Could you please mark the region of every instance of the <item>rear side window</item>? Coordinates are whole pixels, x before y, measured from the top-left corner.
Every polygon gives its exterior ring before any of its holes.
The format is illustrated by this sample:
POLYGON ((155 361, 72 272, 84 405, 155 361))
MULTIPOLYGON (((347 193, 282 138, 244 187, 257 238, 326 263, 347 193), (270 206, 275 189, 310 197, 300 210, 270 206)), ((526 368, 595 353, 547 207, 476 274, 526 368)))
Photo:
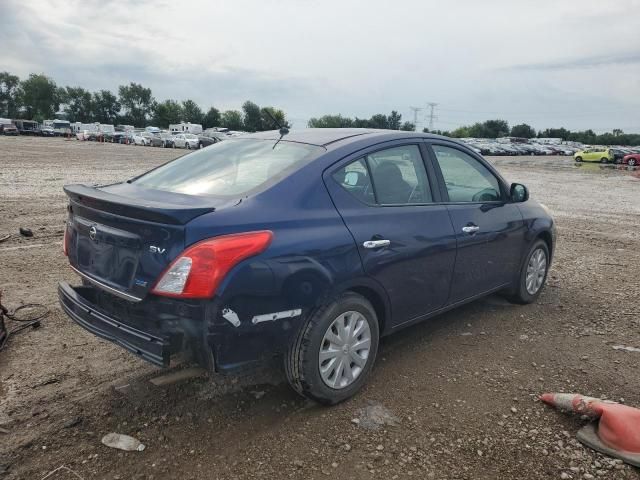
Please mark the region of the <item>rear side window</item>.
POLYGON ((147 188, 194 195, 233 196, 243 195, 266 187, 269 182, 283 174, 300 168, 324 152, 324 147, 283 141, 276 144, 271 140, 245 139, 230 139, 181 157, 154 170, 134 180, 134 184, 147 188))
POLYGON ((346 190, 359 200, 365 203, 371 204, 375 203, 375 199, 371 182, 366 165, 363 159, 360 159, 351 163, 340 169, 333 174, 333 178, 346 190))
POLYGON ((419 148, 415 145, 408 145, 379 151, 371 154, 366 157, 372 176, 377 203, 384 205, 395 204, 420 204, 433 202, 425 168, 419 148))
POLYGON ((378 151, 355 161, 342 168, 333 174, 334 179, 346 190, 364 203, 384 205, 405 205, 431 203, 433 201, 427 176, 419 148, 415 145, 408 145, 378 151))
POLYGON ((437 145, 433 145, 434 152, 445 182, 450 202, 476 202, 499 201, 501 197, 500 189, 498 180, 489 169, 484 166, 480 161, 461 151, 453 148, 437 145))

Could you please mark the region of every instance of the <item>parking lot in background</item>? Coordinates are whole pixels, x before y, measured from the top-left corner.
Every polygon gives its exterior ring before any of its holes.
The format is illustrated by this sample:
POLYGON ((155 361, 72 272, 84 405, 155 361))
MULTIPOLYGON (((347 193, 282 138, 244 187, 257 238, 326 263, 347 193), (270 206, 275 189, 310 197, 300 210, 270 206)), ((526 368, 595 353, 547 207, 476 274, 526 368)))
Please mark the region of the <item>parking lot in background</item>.
POLYGON ((571 156, 510 156, 488 157, 508 180, 527 184, 533 197, 551 208, 558 225, 558 246, 547 286, 536 304, 515 307, 494 295, 384 339, 371 379, 358 396, 329 410, 306 402, 291 391, 275 369, 252 373, 238 380, 224 377, 198 378, 163 387, 148 382, 159 371, 125 351, 82 330, 59 310, 55 289, 58 281, 80 282, 69 268, 61 246, 67 203, 61 187, 69 183, 105 184, 129 178, 178 156, 187 151, 39 137, 0 137, 0 236, 13 235, 0 245, 0 285, 5 306, 42 301, 52 310, 40 329, 26 331, 10 339, 0 373, 0 425, 11 432, 11 442, 0 441, 0 465, 10 466, 7 478, 38 479, 64 463, 86 479, 178 478, 200 478, 209 471, 207 478, 372 478, 471 479, 604 478, 639 479, 639 472, 581 446, 572 435, 582 421, 542 406, 536 396, 545 391, 575 392, 640 405, 639 353, 612 348, 616 346, 640 346, 637 268, 640 263, 640 175, 633 168, 594 164, 576 165, 571 156), (147 445, 145 451, 126 454, 101 448, 101 436, 114 431, 133 435, 147 445), (382 406, 396 420, 371 429, 362 421, 369 405, 382 406), (19 227, 31 228, 33 239, 18 235, 19 227))

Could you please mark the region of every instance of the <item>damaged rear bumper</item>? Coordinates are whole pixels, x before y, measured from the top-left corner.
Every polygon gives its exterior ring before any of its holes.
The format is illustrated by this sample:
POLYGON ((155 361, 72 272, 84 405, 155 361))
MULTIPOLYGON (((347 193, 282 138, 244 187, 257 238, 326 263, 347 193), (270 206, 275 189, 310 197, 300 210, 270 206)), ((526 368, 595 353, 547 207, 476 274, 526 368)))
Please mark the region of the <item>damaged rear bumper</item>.
POLYGON ((102 338, 110 341, 154 364, 160 366, 168 366, 170 361, 171 346, 168 338, 140 330, 117 320, 100 309, 91 300, 92 286, 72 287, 65 282, 59 282, 58 293, 60 304, 67 315, 86 330, 102 338))

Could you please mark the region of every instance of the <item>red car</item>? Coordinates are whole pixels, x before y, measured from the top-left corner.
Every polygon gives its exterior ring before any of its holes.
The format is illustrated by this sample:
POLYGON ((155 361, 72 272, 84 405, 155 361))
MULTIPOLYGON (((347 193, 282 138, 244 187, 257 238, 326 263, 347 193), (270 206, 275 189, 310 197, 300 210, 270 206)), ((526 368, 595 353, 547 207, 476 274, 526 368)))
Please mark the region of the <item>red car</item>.
POLYGON ((640 153, 633 153, 635 154, 630 154, 623 157, 622 162, 622 164, 626 164, 630 166, 633 166, 640 165, 640 153))

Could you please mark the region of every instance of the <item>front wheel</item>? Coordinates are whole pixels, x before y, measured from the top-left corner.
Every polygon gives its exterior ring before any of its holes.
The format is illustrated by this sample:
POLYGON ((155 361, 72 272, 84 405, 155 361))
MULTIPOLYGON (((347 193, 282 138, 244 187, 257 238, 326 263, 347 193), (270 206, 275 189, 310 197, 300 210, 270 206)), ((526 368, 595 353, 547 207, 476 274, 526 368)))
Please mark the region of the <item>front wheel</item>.
POLYGON ((607 164, 609 163, 609 159, 605 157, 601 158, 601 163, 603 164, 607 164))
POLYGON ((527 255, 520 271, 517 284, 514 290, 507 298, 514 303, 527 304, 534 302, 540 294, 544 286, 550 265, 550 259, 549 248, 544 240, 538 239, 530 249, 527 255))
POLYGON ((630 158, 628 161, 628 165, 631 166, 636 166, 637 162, 638 163, 636 159, 634 158, 630 158))
POLYGON ((191 145, 188 141, 186 144, 187 149, 190 150, 191 150, 191 145))
POLYGON ((370 302, 360 295, 348 291, 314 312, 304 321, 285 358, 285 370, 289 383, 299 394, 323 404, 332 405, 352 397, 364 384, 373 366, 377 354, 379 339, 379 328, 377 316, 370 302))
POLYGON ((575 161, 577 162, 581 162, 583 161, 582 157, 578 156, 579 157, 575 157, 575 161))

